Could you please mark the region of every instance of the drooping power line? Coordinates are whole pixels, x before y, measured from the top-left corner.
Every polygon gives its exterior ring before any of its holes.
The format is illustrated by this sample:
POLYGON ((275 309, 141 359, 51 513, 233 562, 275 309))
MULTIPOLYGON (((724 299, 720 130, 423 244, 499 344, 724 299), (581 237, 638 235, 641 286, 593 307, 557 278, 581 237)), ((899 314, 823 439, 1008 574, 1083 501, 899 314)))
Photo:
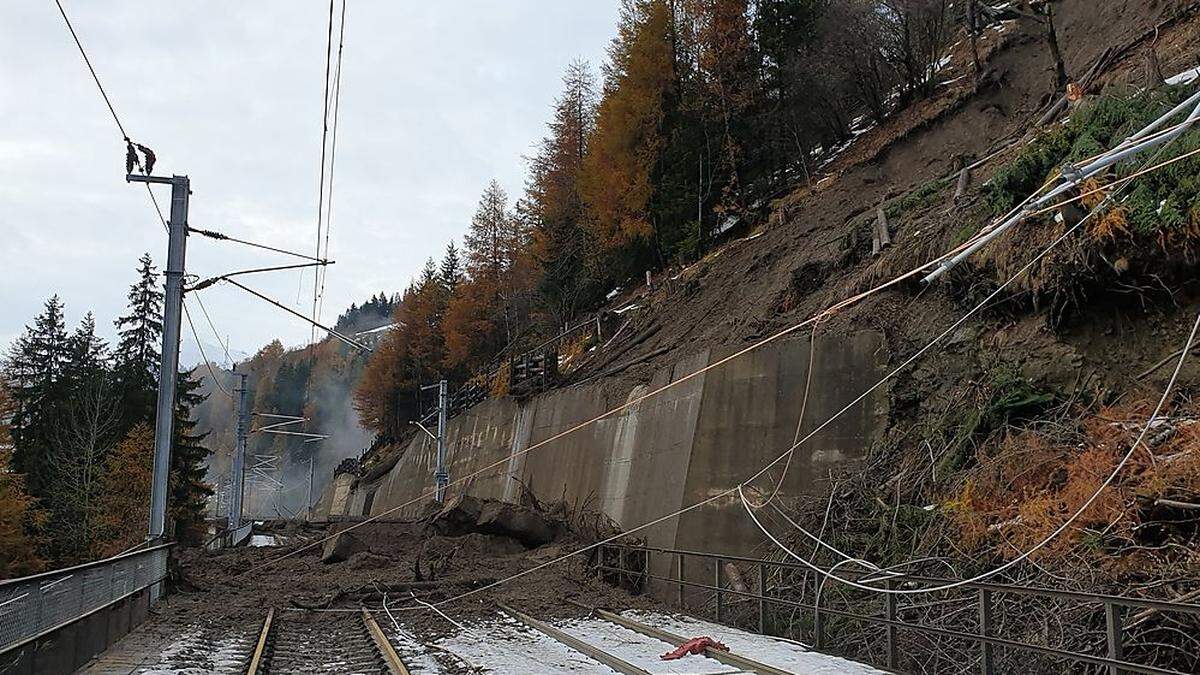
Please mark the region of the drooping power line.
MULTIPOLYGON (((91 76, 127 146, 132 143, 119 116, 92 63, 60 0, 54 1, 91 76)), ((225 390, 206 356, 185 299, 182 307, 184 316, 190 328, 205 365, 216 385, 226 396, 232 398, 232 393, 225 390)), ((156 197, 150 187, 149 183, 145 183, 145 188, 158 218, 163 228, 168 229, 167 223, 156 197)), ((130 154, 139 171, 148 173, 136 153, 130 154)), ((219 343, 221 337, 209 318, 209 323, 219 343)), ((204 313, 208 315, 205 308, 204 313)))
MULTIPOLYGON (((334 172, 336 164, 336 155, 338 135, 338 125, 340 109, 340 98, 342 71, 343 51, 345 39, 345 14, 347 5, 346 0, 342 0, 339 31, 339 39, 333 89, 333 119, 332 123, 328 189, 325 207, 325 233, 323 257, 328 258, 329 254, 334 184, 334 172)), ((327 268, 323 268, 315 271, 320 274, 320 289, 318 295, 318 304, 316 310, 315 320, 320 321, 323 306, 327 268)))
MULTIPOLYGON (((315 256, 320 259, 321 255, 325 192, 326 163, 330 122, 329 116, 331 77, 332 48, 335 0, 330 0, 328 12, 327 39, 325 64, 320 162, 319 171, 319 186, 316 235, 315 240, 315 256)), ((317 322, 317 310, 320 275, 314 270, 312 313, 312 322, 317 322)), ((310 343, 315 341, 315 327, 310 330, 310 343)))

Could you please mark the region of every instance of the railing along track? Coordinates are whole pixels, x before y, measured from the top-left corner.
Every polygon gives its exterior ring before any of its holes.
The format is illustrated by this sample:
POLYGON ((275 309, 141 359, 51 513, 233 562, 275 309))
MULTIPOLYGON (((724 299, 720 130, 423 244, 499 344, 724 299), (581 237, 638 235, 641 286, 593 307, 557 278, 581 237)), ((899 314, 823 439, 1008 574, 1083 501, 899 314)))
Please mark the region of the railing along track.
MULTIPOLYGON (((983 675, 996 674, 996 649, 1025 652, 1104 668, 1109 674, 1138 673, 1149 675, 1182 675, 1182 671, 1126 660, 1123 641, 1126 626, 1125 609, 1135 608, 1155 612, 1200 616, 1200 605, 1188 603, 989 582, 964 583, 954 591, 971 594, 978 605, 976 632, 902 620, 895 594, 887 596, 883 616, 832 608, 821 601, 819 576, 810 590, 816 601, 801 602, 764 593, 770 571, 812 572, 799 563, 658 547, 609 544, 600 547, 598 570, 601 577, 620 584, 655 581, 677 589, 678 603, 683 610, 685 589, 703 591, 714 600, 716 622, 722 622, 729 597, 757 603, 758 632, 767 635, 773 607, 809 612, 812 644, 818 652, 827 648, 827 619, 832 617, 884 628, 886 657, 877 666, 900 670, 900 631, 975 642, 979 650, 979 672, 983 675), (1013 595, 1101 606, 1104 611, 1106 652, 1101 655, 999 637, 996 596, 1013 595), (725 563, 740 563, 758 569, 758 592, 736 588, 722 580, 725 563), (712 561, 705 568, 713 583, 696 582, 694 574, 683 574, 685 560, 712 561), (673 576, 651 573, 650 555, 666 556, 673 576)), ((898 588, 903 584, 941 585, 955 581, 917 575, 901 575, 882 580, 881 588, 898 588)), ((869 577, 870 573, 846 571, 842 574, 869 577)))

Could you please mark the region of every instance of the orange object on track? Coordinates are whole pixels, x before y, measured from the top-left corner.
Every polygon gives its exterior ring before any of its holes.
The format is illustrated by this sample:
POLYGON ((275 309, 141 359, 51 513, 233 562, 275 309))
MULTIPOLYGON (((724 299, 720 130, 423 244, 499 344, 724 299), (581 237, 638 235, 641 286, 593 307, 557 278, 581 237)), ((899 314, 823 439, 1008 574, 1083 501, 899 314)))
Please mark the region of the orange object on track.
POLYGON ((690 654, 703 654, 706 649, 711 648, 723 651, 730 651, 727 646, 707 636, 691 638, 674 650, 660 656, 660 660, 676 660, 690 654))

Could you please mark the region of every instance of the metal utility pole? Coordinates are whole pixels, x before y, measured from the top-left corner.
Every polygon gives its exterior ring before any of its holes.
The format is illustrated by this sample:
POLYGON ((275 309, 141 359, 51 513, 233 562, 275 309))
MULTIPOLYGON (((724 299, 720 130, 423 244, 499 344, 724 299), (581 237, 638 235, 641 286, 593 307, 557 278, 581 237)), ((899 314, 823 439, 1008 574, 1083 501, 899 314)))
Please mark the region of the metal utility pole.
POLYGON ((169 237, 167 262, 165 270, 165 297, 161 357, 155 420, 155 448, 151 494, 149 529, 149 540, 159 540, 164 536, 165 529, 168 481, 173 433, 173 421, 176 393, 186 247, 188 204, 191 185, 187 176, 175 175, 169 178, 156 176, 128 174, 127 181, 134 182, 168 184, 172 189, 168 233, 169 237))
POLYGON ((234 390, 238 404, 236 427, 236 442, 232 465, 230 501, 230 509, 228 519, 228 529, 232 532, 241 527, 242 520, 244 489, 245 455, 246 451, 249 421, 249 399, 247 385, 247 373, 238 373, 239 381, 234 390))
POLYGON ((435 474, 436 488, 436 498, 438 502, 444 502, 446 489, 448 485, 448 470, 446 466, 446 433, 448 400, 447 381, 443 379, 438 382, 439 401, 437 445, 437 469, 435 474))
POLYGON ((309 465, 309 471, 306 495, 306 521, 311 519, 312 500, 312 496, 314 481, 314 463, 315 458, 310 456, 309 465))
POLYGON ((446 465, 446 448, 448 406, 449 402, 448 398, 447 381, 443 379, 436 384, 422 386, 420 390, 425 391, 436 388, 438 392, 438 408, 433 412, 419 420, 409 423, 417 426, 425 433, 436 442, 435 493, 435 500, 443 503, 449 478, 448 469, 446 465), (423 424, 436 413, 438 422, 438 431, 436 435, 429 431, 423 424))

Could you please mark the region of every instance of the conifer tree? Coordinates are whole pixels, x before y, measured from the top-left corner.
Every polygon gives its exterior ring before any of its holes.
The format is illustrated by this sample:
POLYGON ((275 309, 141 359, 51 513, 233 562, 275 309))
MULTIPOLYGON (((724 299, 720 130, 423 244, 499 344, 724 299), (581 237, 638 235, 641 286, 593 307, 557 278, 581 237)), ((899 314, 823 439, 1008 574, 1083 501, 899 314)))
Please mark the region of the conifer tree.
POLYGON ((152 421, 156 397, 162 328, 163 293, 158 284, 156 270, 148 253, 139 258, 138 280, 131 286, 128 296, 127 314, 116 320, 119 337, 114 354, 114 366, 122 403, 122 429, 130 429, 137 421, 152 421))
POLYGON ((527 193, 534 217, 533 255, 542 273, 538 287, 539 298, 543 308, 550 316, 555 326, 561 326, 572 319, 580 305, 595 297, 594 246, 585 223, 585 212, 579 192, 579 176, 588 148, 588 140, 594 130, 596 103, 595 81, 590 66, 584 61, 574 61, 563 76, 564 91, 555 103, 553 118, 549 124, 549 135, 542 140, 531 164, 527 193))
POLYGON ((665 126, 670 102, 674 95, 675 79, 671 13, 666 0, 632 0, 623 6, 618 36, 610 49, 604 92, 580 181, 580 190, 589 211, 589 222, 594 236, 606 254, 605 266, 617 278, 661 261, 661 245, 655 246, 655 239, 662 239, 653 209, 663 154, 667 144, 665 126))
POLYGON ((442 260, 439 271, 441 280, 449 292, 453 293, 454 290, 463 279, 463 268, 458 249, 452 239, 446 247, 446 252, 442 260))
POLYGON ((97 555, 103 556, 115 554, 143 540, 148 529, 148 505, 150 497, 154 446, 154 428, 146 423, 137 423, 106 458, 98 502, 98 510, 102 536, 98 537, 97 555))
POLYGON ((49 494, 50 460, 56 416, 70 394, 64 376, 68 368, 69 350, 61 301, 54 295, 45 304, 43 311, 16 341, 5 364, 5 378, 10 388, 14 408, 11 425, 13 444, 12 466, 14 471, 25 476, 26 488, 31 496, 40 499, 49 494))
POLYGON ((489 281, 498 286, 506 266, 505 257, 507 251, 506 238, 509 232, 508 196, 496 180, 492 180, 486 187, 481 197, 469 230, 464 239, 467 261, 467 268, 473 279, 489 281))
POLYGON ((104 459, 118 434, 119 410, 107 365, 107 346, 95 333, 95 320, 89 312, 68 340, 68 357, 64 377, 72 394, 59 405, 50 445, 50 464, 53 488, 45 499, 51 529, 55 534, 49 549, 57 562, 84 562, 92 557, 99 533, 97 502, 104 459))
POLYGON ((106 376, 109 358, 107 343, 97 335, 94 314, 88 312, 68 341, 67 380, 76 385, 106 376))
POLYGON ((207 433, 197 433, 193 410, 204 401, 206 396, 200 392, 201 380, 192 378, 189 373, 178 373, 177 378, 177 392, 170 467, 169 514, 174 524, 174 538, 180 544, 191 545, 199 543, 203 535, 204 510, 207 498, 213 493, 212 488, 204 482, 209 451, 202 445, 207 433))

